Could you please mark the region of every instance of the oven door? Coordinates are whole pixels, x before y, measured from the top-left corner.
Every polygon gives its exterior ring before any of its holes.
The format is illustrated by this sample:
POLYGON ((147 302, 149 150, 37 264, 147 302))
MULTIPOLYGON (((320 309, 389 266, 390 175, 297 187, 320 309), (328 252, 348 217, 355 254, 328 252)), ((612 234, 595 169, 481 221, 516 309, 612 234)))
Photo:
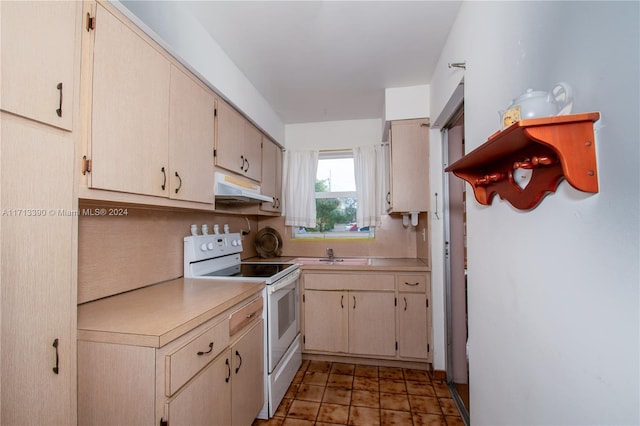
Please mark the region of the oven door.
POLYGON ((276 366, 296 337, 299 333, 300 329, 299 308, 299 278, 300 272, 297 270, 267 287, 267 294, 268 336, 267 338, 268 342, 269 373, 273 372, 276 366))

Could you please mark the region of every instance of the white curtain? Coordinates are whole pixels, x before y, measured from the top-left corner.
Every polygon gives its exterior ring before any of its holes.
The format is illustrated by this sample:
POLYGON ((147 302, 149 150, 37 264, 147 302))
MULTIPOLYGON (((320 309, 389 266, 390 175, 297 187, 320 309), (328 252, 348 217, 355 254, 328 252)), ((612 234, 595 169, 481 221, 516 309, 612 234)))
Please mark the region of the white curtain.
POLYGON ((284 187, 283 196, 283 206, 282 213, 285 217, 285 225, 290 226, 307 227, 316 228, 316 214, 315 185, 319 153, 317 150, 313 151, 294 151, 286 149, 284 154, 283 183, 284 187))
POLYGON ((353 148, 354 160, 354 169, 357 198, 358 202, 356 220, 358 227, 371 226, 379 226, 381 223, 381 216, 385 210, 386 182, 386 163, 382 145, 370 145, 353 148))

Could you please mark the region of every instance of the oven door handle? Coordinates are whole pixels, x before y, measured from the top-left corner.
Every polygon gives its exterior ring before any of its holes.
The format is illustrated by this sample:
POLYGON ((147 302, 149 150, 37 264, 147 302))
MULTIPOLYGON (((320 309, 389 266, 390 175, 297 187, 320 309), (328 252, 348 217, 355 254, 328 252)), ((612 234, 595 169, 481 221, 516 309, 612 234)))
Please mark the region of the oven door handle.
POLYGON ((288 276, 282 279, 278 282, 274 284, 267 286, 268 294, 273 294, 281 290, 295 287, 299 277, 301 271, 297 270, 288 276))

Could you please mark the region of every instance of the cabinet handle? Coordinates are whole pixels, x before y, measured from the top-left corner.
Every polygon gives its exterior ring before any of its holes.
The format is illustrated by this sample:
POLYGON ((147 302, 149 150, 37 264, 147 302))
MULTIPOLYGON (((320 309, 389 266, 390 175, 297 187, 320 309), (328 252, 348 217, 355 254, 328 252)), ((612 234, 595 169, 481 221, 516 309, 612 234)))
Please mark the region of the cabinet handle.
POLYGON ((55 367, 52 369, 55 374, 59 374, 59 356, 58 349, 59 341, 57 337, 55 340, 54 338, 53 345, 52 345, 55 349, 55 367))
POLYGON ((418 286, 419 284, 419 282, 413 283, 406 282, 403 284, 411 286, 418 286))
POLYGON ((231 375, 231 369, 228 357, 226 360, 226 365, 228 370, 228 374, 226 378, 225 377, 225 382, 228 383, 230 379, 231 375))
POLYGON ((237 375, 242 364, 242 358, 238 351, 236 349, 235 354, 239 359, 239 365, 236 367, 235 372, 237 375))
POLYGON ((201 351, 197 352, 197 355, 200 356, 205 355, 211 353, 213 348, 214 342, 210 342, 209 345, 209 350, 207 351, 201 351))
POLYGON ((175 175, 178 179, 179 180, 179 184, 177 188, 175 189, 175 193, 177 194, 181 188, 182 184, 182 180, 177 171, 176 170, 175 175))
POLYGON ((391 199, 390 201, 391 193, 389 192, 387 192, 386 199, 387 204, 391 204, 391 199))
POLYGON ((162 166, 161 171, 163 175, 163 182, 161 186, 162 190, 164 191, 166 187, 166 177, 165 167, 163 167, 162 166))
POLYGON ((246 161, 244 156, 242 154, 241 156, 241 161, 240 170, 243 171, 244 171, 244 169, 245 161, 246 161))
POLYGON ((63 93, 63 83, 61 82, 57 84, 57 88, 59 91, 59 106, 57 110, 56 108, 56 112, 58 116, 58 117, 62 117, 62 113, 63 93))
POLYGON ((245 157, 246 169, 245 167, 244 172, 247 172, 249 170, 250 164, 248 159, 246 158, 245 157))
POLYGON ((404 306, 405 304, 404 308, 404 311, 407 311, 407 300, 405 296, 404 298, 404 306))
POLYGON ((354 295, 353 297, 353 309, 357 308, 356 307, 356 299, 354 295))
POLYGON ((343 310, 344 306, 343 302, 344 298, 344 295, 342 295, 341 298, 341 307, 343 310))

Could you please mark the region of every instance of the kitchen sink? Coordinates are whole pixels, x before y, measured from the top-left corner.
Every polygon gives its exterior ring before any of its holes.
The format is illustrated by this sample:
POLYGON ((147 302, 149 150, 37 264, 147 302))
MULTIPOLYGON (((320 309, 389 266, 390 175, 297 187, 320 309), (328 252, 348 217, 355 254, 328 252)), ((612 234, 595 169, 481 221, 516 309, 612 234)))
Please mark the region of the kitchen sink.
POLYGON ((369 265, 371 260, 367 258, 334 258, 332 259, 325 257, 316 258, 312 257, 300 257, 292 260, 292 262, 299 263, 305 265, 319 265, 338 266, 369 265))

